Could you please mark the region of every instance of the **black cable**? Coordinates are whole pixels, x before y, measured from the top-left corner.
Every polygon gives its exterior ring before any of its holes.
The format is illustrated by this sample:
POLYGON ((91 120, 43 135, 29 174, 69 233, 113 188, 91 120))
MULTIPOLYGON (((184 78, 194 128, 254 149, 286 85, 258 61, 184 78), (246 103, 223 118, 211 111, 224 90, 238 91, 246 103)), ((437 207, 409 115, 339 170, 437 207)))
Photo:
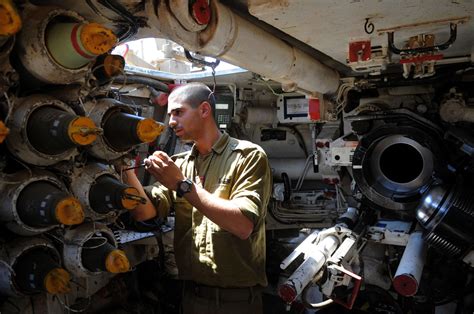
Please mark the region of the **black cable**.
POLYGON ((290 201, 289 200, 291 196, 291 182, 287 173, 285 172, 284 171, 281 175, 284 185, 284 202, 290 201))
POLYGON ((151 78, 140 76, 135 76, 137 75, 132 76, 128 75, 126 76, 120 75, 114 78, 114 83, 118 83, 120 84, 124 83, 129 84, 141 84, 146 86, 150 86, 159 91, 166 92, 164 93, 169 93, 169 86, 166 84, 158 80, 151 78))
POLYGON ((138 33, 139 28, 144 26, 147 24, 141 19, 136 17, 131 14, 122 6, 114 0, 98 0, 98 2, 112 11, 125 20, 125 23, 122 21, 114 21, 118 23, 127 24, 128 28, 124 33, 119 36, 119 42, 122 42, 128 39, 138 33))

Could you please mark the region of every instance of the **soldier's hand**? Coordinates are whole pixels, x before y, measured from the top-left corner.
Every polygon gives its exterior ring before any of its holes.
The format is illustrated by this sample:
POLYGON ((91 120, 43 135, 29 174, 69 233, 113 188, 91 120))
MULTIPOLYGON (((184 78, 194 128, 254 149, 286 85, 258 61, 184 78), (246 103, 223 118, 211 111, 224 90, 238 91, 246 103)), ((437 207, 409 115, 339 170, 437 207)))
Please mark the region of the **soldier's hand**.
POLYGON ((146 170, 150 172, 160 183, 169 189, 176 190, 179 181, 184 180, 185 178, 181 171, 170 157, 165 153, 161 151, 157 151, 144 160, 146 170))

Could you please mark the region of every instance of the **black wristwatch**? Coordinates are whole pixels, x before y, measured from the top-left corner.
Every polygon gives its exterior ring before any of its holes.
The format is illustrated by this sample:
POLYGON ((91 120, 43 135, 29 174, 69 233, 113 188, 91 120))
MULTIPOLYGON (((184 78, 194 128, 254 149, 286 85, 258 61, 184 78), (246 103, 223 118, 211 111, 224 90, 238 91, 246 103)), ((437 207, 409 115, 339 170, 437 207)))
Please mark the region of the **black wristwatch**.
POLYGON ((189 179, 188 178, 186 179, 178 182, 176 193, 177 192, 177 197, 183 197, 183 195, 189 192, 191 192, 193 184, 193 182, 189 179))

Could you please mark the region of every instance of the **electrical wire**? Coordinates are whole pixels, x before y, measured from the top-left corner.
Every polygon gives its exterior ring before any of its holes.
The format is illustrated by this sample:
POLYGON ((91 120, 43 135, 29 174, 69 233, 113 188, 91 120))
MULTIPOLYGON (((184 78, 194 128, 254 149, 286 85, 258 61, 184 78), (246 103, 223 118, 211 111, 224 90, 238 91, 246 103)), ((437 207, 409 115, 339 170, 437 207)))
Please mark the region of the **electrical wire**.
POLYGON ((347 104, 347 97, 350 90, 354 89, 354 85, 350 83, 342 83, 339 87, 337 91, 336 98, 336 106, 337 104, 336 111, 337 115, 339 116, 345 108, 347 104))
POLYGON ((282 96, 285 94, 278 93, 272 88, 270 84, 259 75, 256 75, 255 80, 256 78, 256 81, 260 82, 267 86, 268 88, 272 93, 274 95, 280 97, 278 96, 282 96))
POLYGON ((99 10, 92 0, 86 0, 86 2, 91 9, 99 16, 112 22, 127 28, 119 35, 119 42, 125 41, 133 36, 138 33, 139 28, 145 26, 145 22, 141 19, 130 14, 128 10, 127 10, 117 2, 114 0, 98 0, 98 4, 99 3, 116 14, 123 19, 112 18, 105 15, 99 10))
POLYGON ((294 189, 295 191, 299 191, 300 190, 305 178, 312 160, 313 159, 313 155, 309 155, 306 159, 305 165, 301 174, 294 189))
POLYGON ((299 204, 287 202, 286 203, 274 201, 269 205, 269 213, 278 221, 285 224, 298 223, 304 222, 309 223, 322 222, 332 220, 338 217, 338 213, 335 211, 334 204, 334 200, 322 199, 324 200, 317 200, 312 204, 297 203, 299 204))

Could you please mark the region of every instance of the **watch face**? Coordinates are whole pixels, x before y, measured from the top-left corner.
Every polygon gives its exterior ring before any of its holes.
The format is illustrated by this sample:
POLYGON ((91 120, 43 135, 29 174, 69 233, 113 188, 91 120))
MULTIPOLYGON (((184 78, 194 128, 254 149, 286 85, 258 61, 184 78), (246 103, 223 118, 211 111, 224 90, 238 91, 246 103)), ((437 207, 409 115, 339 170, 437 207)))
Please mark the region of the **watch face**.
POLYGON ((179 183, 177 193, 178 196, 181 197, 186 193, 190 192, 192 188, 192 181, 188 179, 185 180, 180 182, 179 183))
POLYGON ((189 183, 185 181, 184 181, 182 182, 181 182, 179 187, 181 191, 182 190, 184 192, 185 192, 189 191, 190 187, 189 183))

